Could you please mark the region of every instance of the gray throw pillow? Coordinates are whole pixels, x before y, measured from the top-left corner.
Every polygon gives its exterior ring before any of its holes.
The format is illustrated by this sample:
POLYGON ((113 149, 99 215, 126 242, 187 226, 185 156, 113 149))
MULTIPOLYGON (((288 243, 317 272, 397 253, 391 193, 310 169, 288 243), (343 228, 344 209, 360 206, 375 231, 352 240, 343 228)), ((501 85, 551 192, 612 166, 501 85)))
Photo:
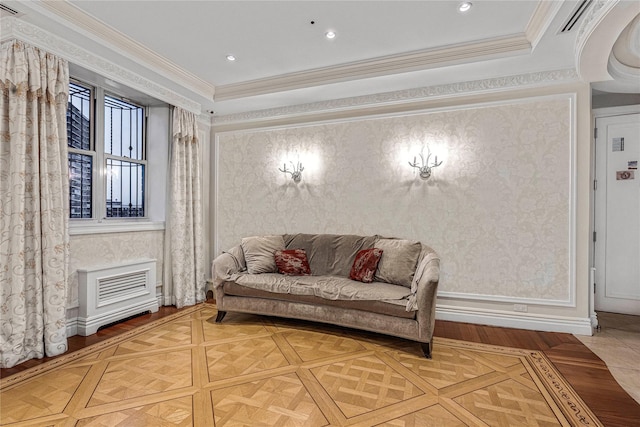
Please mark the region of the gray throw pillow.
POLYGON ((251 274, 270 273, 277 272, 277 268, 274 256, 275 251, 285 249, 284 241, 282 235, 273 235, 269 236, 256 236, 243 238, 241 242, 248 273, 251 274))
POLYGON ((397 239, 379 239, 373 246, 383 250, 383 254, 379 262, 375 277, 375 281, 383 282, 405 286, 410 288, 416 268, 418 259, 421 251, 421 242, 397 239))

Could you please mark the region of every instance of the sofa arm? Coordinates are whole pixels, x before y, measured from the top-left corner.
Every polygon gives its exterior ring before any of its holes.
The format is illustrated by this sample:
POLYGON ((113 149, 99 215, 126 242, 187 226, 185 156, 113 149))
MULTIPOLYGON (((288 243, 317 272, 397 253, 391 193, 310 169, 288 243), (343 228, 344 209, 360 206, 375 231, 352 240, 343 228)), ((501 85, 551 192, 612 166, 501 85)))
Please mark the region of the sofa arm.
POLYGON ((212 261, 212 274, 214 290, 218 287, 225 281, 230 279, 233 275, 245 270, 246 268, 245 262, 241 246, 237 246, 227 251, 224 252, 212 261))
POLYGON ((416 276, 411 290, 415 292, 410 299, 410 303, 413 301, 415 309, 417 307, 417 319, 419 326, 419 333, 421 341, 425 342, 431 340, 435 325, 435 318, 436 298, 440 272, 440 260, 434 252, 425 257, 419 265, 416 271, 416 276))

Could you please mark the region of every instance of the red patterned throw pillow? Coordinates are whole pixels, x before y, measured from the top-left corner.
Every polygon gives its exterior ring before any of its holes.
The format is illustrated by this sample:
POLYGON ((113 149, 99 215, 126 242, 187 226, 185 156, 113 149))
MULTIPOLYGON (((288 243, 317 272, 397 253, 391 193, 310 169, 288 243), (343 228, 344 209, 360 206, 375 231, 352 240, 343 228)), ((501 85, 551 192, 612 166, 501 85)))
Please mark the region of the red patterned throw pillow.
POLYGON ((305 250, 303 249, 294 249, 290 250, 277 250, 274 255, 278 271, 280 274, 289 275, 311 275, 310 267, 305 250))
POLYGON ((358 252, 356 256, 349 275, 350 279, 367 283, 373 282, 375 273, 379 262, 384 250, 376 248, 371 248, 369 249, 364 249, 358 252))

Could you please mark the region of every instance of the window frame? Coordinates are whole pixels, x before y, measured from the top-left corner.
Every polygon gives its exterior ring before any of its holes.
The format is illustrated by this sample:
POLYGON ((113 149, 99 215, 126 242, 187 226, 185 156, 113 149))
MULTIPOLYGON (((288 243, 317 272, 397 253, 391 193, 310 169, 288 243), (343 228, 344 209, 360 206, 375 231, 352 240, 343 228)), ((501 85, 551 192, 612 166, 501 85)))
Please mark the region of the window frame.
MULTIPOLYGON (((71 234, 86 234, 90 233, 155 230, 164 229, 164 223, 151 222, 149 210, 149 182, 148 178, 149 169, 147 146, 149 107, 143 103, 133 100, 116 92, 82 80, 70 77, 70 83, 78 85, 91 91, 90 108, 90 146, 93 150, 86 150, 68 147, 68 152, 92 156, 92 189, 91 193, 92 201, 91 218, 72 218, 69 210, 69 224, 71 234), (117 99, 143 109, 142 142, 142 160, 135 159, 113 155, 105 152, 105 95, 117 99), (136 217, 107 217, 107 159, 111 159, 131 163, 142 164, 144 168, 143 197, 144 216, 136 217)), ((71 194, 69 194, 69 209, 71 205, 71 194)))
MULTIPOLYGON (((102 130, 101 134, 102 140, 102 147, 100 151, 102 155, 103 187, 103 195, 102 199, 103 207, 102 211, 104 220, 110 221, 125 220, 136 221, 149 219, 148 205, 148 181, 147 177, 148 171, 147 144, 148 107, 134 101, 128 98, 123 97, 109 91, 103 90, 101 99, 102 121, 102 130), (104 132, 106 128, 105 107, 105 97, 108 96, 137 107, 142 108, 143 112, 142 138, 141 145, 142 160, 110 154, 106 152, 105 147, 106 142, 104 132), (142 199, 144 212, 144 216, 140 217, 107 217, 107 205, 106 201, 107 189, 107 179, 106 175, 107 167, 107 162, 109 159, 118 161, 143 165, 144 169, 142 195, 142 199)), ((97 106, 98 100, 95 101, 97 106)))
POLYGON ((90 91, 89 108, 89 130, 90 146, 89 150, 74 148, 68 145, 67 147, 68 153, 78 154, 92 157, 92 166, 91 177, 92 181, 91 196, 91 218, 71 218, 71 192, 69 192, 69 222, 83 222, 94 221, 96 218, 96 206, 95 202, 97 198, 96 195, 96 168, 97 156, 96 149, 95 112, 96 108, 95 98, 96 100, 95 92, 96 88, 92 85, 70 77, 70 83, 77 85, 90 91))

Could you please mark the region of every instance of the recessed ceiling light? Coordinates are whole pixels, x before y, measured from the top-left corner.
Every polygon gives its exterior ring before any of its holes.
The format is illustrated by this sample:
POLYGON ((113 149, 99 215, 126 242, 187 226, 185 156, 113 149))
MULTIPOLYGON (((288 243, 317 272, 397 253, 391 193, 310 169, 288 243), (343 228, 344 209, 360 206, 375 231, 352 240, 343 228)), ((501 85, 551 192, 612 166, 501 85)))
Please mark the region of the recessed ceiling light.
POLYGON ((228 61, 235 61, 236 59, 237 58, 233 55, 227 55, 226 58, 228 61))
POLYGON ((334 39, 336 37, 336 33, 333 31, 329 31, 325 33, 325 37, 328 39, 334 39))
POLYGON ((472 3, 470 2, 463 2, 458 5, 458 11, 462 13, 468 12, 471 8, 472 7, 472 3))

